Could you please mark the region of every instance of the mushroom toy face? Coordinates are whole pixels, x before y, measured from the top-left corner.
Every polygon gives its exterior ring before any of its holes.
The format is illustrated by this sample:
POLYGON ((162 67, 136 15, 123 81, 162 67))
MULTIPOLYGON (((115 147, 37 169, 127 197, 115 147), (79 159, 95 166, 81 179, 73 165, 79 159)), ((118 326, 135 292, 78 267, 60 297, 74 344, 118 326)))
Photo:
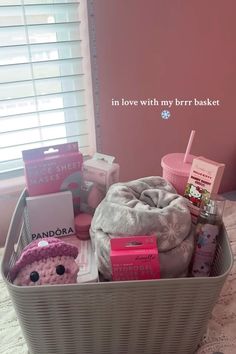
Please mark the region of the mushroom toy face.
POLYGON ((11 276, 14 284, 21 286, 30 286, 51 284, 69 284, 76 283, 79 267, 75 260, 78 254, 78 248, 55 238, 51 238, 46 240, 36 240, 29 244, 23 251, 11 272, 11 276))

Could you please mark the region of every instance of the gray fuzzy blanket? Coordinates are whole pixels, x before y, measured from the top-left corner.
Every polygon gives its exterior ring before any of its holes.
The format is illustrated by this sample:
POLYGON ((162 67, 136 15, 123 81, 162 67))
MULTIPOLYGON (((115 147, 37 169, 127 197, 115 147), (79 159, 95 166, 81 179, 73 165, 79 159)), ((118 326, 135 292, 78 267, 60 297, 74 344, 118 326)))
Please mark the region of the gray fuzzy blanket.
POLYGON ((125 183, 119 183, 115 184, 110 187, 104 200, 100 203, 95 212, 92 222, 90 230, 91 239, 95 249, 99 270, 106 279, 111 279, 112 275, 110 259, 110 238, 135 235, 155 235, 157 240, 161 272, 161 277, 165 278, 186 276, 194 247, 194 242, 191 218, 186 199, 176 193, 175 189, 167 181, 160 177, 153 176, 139 179, 125 183))

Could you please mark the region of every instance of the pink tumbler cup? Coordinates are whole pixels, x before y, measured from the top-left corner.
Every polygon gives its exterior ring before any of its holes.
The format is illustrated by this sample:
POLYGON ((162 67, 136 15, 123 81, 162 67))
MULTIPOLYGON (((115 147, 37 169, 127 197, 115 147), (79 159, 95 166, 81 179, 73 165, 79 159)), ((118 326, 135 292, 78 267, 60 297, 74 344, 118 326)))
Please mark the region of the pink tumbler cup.
POLYGON ((163 175, 162 173, 163 178, 170 182, 176 190, 178 194, 182 195, 183 197, 186 186, 190 172, 192 162, 195 157, 196 156, 188 154, 188 158, 187 162, 184 162, 185 153, 172 153, 164 156, 161 161, 161 165, 163 169, 163 175))

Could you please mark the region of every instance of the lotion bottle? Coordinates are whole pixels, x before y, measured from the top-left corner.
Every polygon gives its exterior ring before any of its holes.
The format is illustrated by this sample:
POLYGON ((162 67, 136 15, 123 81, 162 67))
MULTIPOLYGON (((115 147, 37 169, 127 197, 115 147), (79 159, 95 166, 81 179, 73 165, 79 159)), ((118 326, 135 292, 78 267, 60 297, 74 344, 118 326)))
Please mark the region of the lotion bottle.
POLYGON ((196 242, 195 251, 193 259, 191 275, 195 277, 206 277, 210 275, 211 270, 215 255, 217 245, 218 237, 220 237, 220 233, 222 222, 222 218, 224 207, 225 201, 223 197, 217 196, 211 196, 208 200, 204 200, 201 205, 200 212, 197 223, 196 228, 196 242))

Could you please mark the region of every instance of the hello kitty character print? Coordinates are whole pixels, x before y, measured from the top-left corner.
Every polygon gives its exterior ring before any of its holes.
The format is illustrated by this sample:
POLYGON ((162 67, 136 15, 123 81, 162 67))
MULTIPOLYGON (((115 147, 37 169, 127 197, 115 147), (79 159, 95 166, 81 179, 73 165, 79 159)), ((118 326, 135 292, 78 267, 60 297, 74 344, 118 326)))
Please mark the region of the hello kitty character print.
POLYGON ((193 185, 190 185, 189 191, 187 196, 186 197, 190 200, 192 204, 198 207, 200 207, 202 196, 202 191, 200 187, 197 187, 193 185))

